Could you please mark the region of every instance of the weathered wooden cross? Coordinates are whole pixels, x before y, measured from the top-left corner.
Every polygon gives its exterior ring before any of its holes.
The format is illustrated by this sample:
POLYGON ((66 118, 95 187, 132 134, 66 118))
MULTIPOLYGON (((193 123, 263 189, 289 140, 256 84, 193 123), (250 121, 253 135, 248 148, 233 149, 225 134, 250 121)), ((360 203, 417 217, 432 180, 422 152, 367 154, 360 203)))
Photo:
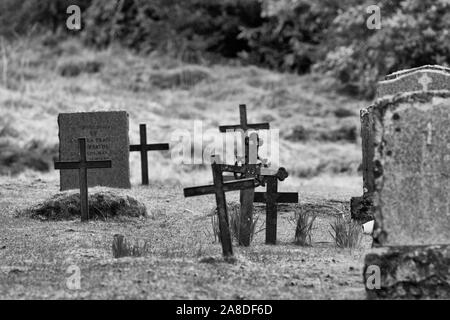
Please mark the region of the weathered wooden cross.
POLYGON ((268 175, 264 177, 266 184, 266 192, 255 192, 254 202, 266 203, 266 244, 276 244, 277 224, 277 203, 298 203, 298 193, 287 192, 285 193, 278 193, 278 180, 283 181, 275 175, 268 175))
POLYGON ((147 137, 146 124, 140 124, 140 144, 136 145, 130 145, 130 152, 141 152, 141 167, 142 185, 149 185, 148 168, 148 160, 147 153, 148 151, 165 150, 169 150, 169 144, 165 143, 155 144, 147 144, 147 137))
POLYGON ((86 161, 86 138, 78 138, 79 144, 79 149, 80 161, 72 161, 66 162, 60 161, 54 163, 56 170, 63 170, 78 169, 79 171, 80 200, 81 204, 81 221, 85 221, 89 220, 88 193, 87 169, 106 168, 111 168, 113 163, 109 160, 99 161, 86 161))
POLYGON ((255 189, 255 183, 253 178, 237 180, 235 181, 224 182, 223 179, 222 172, 218 157, 213 157, 212 163, 213 181, 213 185, 194 187, 184 189, 184 197, 190 197, 211 194, 215 194, 217 206, 220 235, 221 243, 224 257, 230 257, 233 255, 232 242, 229 227, 229 223, 227 209, 227 205, 225 196, 225 192, 249 189, 255 189))
POLYGON ((277 203, 298 203, 298 193, 278 193, 278 180, 282 181, 288 177, 288 174, 285 168, 279 168, 276 172, 275 170, 258 166, 255 168, 251 168, 244 166, 239 166, 225 165, 225 164, 220 166, 223 172, 238 172, 244 175, 252 175, 257 179, 255 180, 267 186, 266 192, 255 192, 253 202, 266 203, 266 244, 276 244, 277 214, 277 203))
MULTIPOLYGON (((244 104, 239 105, 240 121, 240 125, 227 125, 219 127, 220 132, 225 132, 242 131, 244 142, 244 157, 242 165, 256 169, 258 157, 257 151, 259 140, 258 136, 254 133, 249 136, 247 131, 251 129, 252 130, 270 129, 269 123, 264 123, 248 124, 247 118, 246 105, 244 104)), ((241 206, 240 213, 240 223, 239 244, 249 247, 251 239, 251 232, 250 232, 253 216, 253 207, 254 189, 246 189, 240 191, 240 202, 241 206)), ((247 170, 243 177, 248 178, 254 177, 256 176, 247 170)))

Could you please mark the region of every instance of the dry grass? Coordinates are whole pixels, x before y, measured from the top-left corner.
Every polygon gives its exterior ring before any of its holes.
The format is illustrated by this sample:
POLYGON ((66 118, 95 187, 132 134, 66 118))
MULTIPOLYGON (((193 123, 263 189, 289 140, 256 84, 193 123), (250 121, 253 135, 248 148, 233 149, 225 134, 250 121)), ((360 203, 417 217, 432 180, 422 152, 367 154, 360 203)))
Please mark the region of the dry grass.
POLYGON ((131 256, 132 257, 141 257, 149 252, 149 243, 146 241, 141 241, 141 242, 136 239, 134 243, 130 243, 124 236, 119 234, 115 234, 113 238, 112 251, 114 258, 119 258, 131 256))
POLYGON ((362 237, 362 232, 361 225, 353 220, 344 218, 339 216, 335 220, 331 225, 332 230, 330 233, 334 240, 337 247, 342 248, 356 248, 360 245, 362 237))
POLYGON ((312 240, 312 236, 313 226, 316 219, 317 215, 306 210, 302 210, 301 208, 297 208, 294 212, 294 216, 292 219, 295 226, 295 233, 294 244, 302 246, 311 246, 312 240))
MULTIPOLYGON (((169 142, 174 147, 180 139, 177 130, 185 130, 192 134, 195 120, 201 121, 204 133, 203 138, 190 141, 208 156, 208 142, 219 136, 217 126, 221 124, 233 124, 238 122, 238 105, 245 102, 248 107, 248 117, 250 122, 270 121, 272 128, 280 129, 280 148, 279 161, 262 146, 261 155, 269 158, 273 165, 286 167, 294 184, 300 183, 300 178, 309 178, 322 175, 355 175, 361 160, 359 141, 355 140, 354 133, 359 131, 358 110, 368 104, 340 96, 321 87, 321 79, 314 75, 301 77, 295 75, 278 73, 254 67, 246 67, 217 65, 209 66, 189 65, 176 60, 154 55, 138 56, 120 48, 112 47, 102 51, 93 51, 81 46, 75 39, 44 46, 38 37, 13 43, 4 43, 3 57, 6 62, 0 65, 0 74, 6 74, 6 81, 0 81, 0 107, 2 111, 0 122, 0 143, 18 154, 29 154, 33 145, 39 146, 34 152, 48 164, 57 155, 58 133, 56 117, 59 112, 114 110, 126 110, 130 116, 130 142, 139 141, 139 123, 147 123, 149 142, 169 142), (299 128, 308 134, 306 138, 299 137, 299 128)), ((203 166, 181 165, 173 161, 171 152, 151 152, 148 157, 151 164, 150 180, 171 183, 196 184, 210 179, 210 171, 203 166)), ((4 160, 0 159, 0 172, 15 174, 31 166, 14 160, 21 157, 10 157, 4 160)), ((137 183, 140 178, 139 154, 132 154, 130 158, 132 182, 137 183)))
MULTIPOLYGON (((240 240, 240 204, 237 202, 231 202, 227 204, 227 208, 229 223, 229 227, 231 236, 234 240, 236 244, 241 245, 240 240)), ((211 223, 215 242, 220 242, 220 232, 217 214, 217 209, 215 209, 210 213, 211 219, 211 223)), ((259 226, 259 215, 254 214, 252 222, 250 228, 250 244, 253 240, 255 235, 266 229, 262 226, 259 226)))

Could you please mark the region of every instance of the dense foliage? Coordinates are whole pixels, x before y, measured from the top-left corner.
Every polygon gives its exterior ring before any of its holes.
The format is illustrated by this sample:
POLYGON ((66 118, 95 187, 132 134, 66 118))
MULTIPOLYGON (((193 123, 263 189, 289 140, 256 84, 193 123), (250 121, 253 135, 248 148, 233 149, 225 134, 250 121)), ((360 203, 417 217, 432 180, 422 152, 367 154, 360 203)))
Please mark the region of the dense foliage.
POLYGON ((158 50, 188 61, 197 62, 207 57, 237 58, 242 61, 284 71, 304 73, 314 70, 332 75, 336 81, 336 87, 350 94, 369 98, 373 95, 375 82, 385 74, 399 69, 428 64, 450 65, 450 2, 446 0, 380 0, 376 3, 381 9, 381 29, 370 30, 365 24, 370 16, 366 8, 374 2, 367 0, 205 0, 76 0, 50 0, 46 1, 30 0, 19 1, 3 0, 0 4, 0 34, 8 37, 29 32, 33 28, 45 28, 60 34, 69 34, 65 27, 66 9, 69 4, 79 4, 83 13, 83 31, 75 34, 82 36, 87 44, 103 47, 115 42, 141 52, 158 50))

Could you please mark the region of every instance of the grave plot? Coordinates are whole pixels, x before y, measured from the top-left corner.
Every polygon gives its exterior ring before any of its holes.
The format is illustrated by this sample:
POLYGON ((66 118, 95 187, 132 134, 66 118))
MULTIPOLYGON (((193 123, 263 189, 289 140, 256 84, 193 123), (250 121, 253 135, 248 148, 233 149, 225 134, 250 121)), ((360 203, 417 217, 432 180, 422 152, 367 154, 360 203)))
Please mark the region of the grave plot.
POLYGON ((112 168, 112 163, 110 160, 98 161, 86 161, 86 138, 79 138, 79 147, 80 161, 76 162, 55 162, 55 170, 69 170, 78 169, 79 173, 79 180, 78 178, 80 193, 81 219, 81 221, 85 221, 89 220, 88 190, 88 169, 112 168))
MULTIPOLYGON (((251 241, 251 232, 253 221, 253 202, 260 202, 266 203, 266 243, 276 244, 277 199, 279 195, 277 193, 277 179, 282 181, 288 176, 287 172, 284 168, 280 168, 277 172, 273 170, 268 170, 269 165, 267 159, 262 159, 259 155, 259 149, 262 144, 262 141, 256 132, 249 132, 248 130, 270 129, 269 123, 248 124, 247 118, 246 105, 243 104, 239 106, 240 120, 240 125, 222 126, 218 127, 221 132, 240 131, 242 137, 244 149, 244 157, 240 157, 236 156, 236 166, 222 165, 222 170, 232 172, 236 179, 253 177, 256 181, 256 186, 265 186, 267 182, 267 193, 257 193, 253 190, 241 190, 240 197, 240 222, 239 245, 249 246, 251 241)), ((284 193, 284 199, 278 199, 285 203, 298 203, 298 194, 294 193, 284 193)))

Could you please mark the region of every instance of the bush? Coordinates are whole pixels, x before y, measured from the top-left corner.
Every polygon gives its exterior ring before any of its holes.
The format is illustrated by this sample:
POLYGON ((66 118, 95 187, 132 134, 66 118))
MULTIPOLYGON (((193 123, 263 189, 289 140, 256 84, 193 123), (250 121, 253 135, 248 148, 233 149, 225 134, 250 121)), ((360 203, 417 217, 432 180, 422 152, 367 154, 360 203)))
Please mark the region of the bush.
POLYGON ((337 81, 337 88, 346 93, 371 99, 375 93, 376 82, 385 75, 398 70, 430 64, 450 65, 450 57, 450 3, 445 0, 408 0, 398 1, 383 0, 378 3, 381 9, 382 25, 381 30, 369 30, 366 26, 366 19, 369 15, 365 10, 372 1, 366 1, 362 4, 350 7, 340 13, 334 21, 330 29, 326 59, 315 67, 318 71, 330 73, 337 81))

